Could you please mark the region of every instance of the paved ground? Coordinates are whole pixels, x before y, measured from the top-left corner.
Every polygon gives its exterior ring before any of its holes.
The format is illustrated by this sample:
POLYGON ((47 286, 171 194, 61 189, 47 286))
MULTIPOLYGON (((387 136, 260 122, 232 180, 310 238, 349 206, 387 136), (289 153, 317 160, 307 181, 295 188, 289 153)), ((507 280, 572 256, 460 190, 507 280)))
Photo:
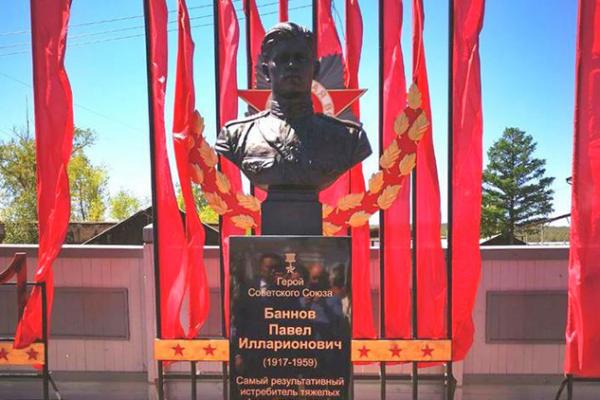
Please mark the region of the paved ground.
MULTIPOLYGON (((57 382, 63 400, 156 400, 155 388, 140 379, 115 380, 98 382, 78 381, 68 381, 60 378, 57 382)), ((553 400, 558 387, 558 382, 547 382, 549 383, 530 385, 526 384, 504 383, 487 384, 479 383, 468 383, 457 390, 455 400, 553 400)), ((41 383, 35 382, 0 378, 0 400, 28 400, 41 399, 41 383)), ((222 400, 222 387, 219 381, 211 380, 198 384, 198 400, 222 400)), ((379 400, 379 386, 377 382, 357 382, 355 388, 355 400, 379 400)), ((600 384, 576 383, 573 400, 600 400, 600 384)), ((411 399, 411 385, 406 383, 388 382, 387 399, 394 400, 411 399)), ((167 396, 168 400, 191 399, 189 384, 183 381, 170 383, 167 389, 167 396)), ((423 383, 420 389, 419 400, 439 400, 443 398, 439 385, 431 383, 423 383)), ((52 399, 58 398, 51 394, 52 399)), ((562 399, 567 399, 565 394, 562 399)))

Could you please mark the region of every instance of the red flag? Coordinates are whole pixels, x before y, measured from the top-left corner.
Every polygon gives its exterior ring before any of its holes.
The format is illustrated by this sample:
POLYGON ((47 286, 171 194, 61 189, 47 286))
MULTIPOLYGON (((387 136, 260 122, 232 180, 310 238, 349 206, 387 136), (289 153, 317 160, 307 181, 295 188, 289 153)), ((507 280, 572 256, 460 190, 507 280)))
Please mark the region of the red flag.
MULTIPOLYGON (((46 290, 48 330, 53 299, 53 278, 52 265, 60 250, 67 231, 70 215, 70 196, 67 169, 72 150, 73 130, 72 94, 64 64, 64 59, 66 50, 67 30, 70 13, 70 0, 59 1, 31 1, 32 48, 35 115, 37 197, 39 234, 38 266, 35 275, 35 282, 46 282, 46 290)), ((15 338, 15 347, 23 348, 42 337, 42 290, 35 286, 24 310, 24 314, 17 327, 15 338)))
MULTIPOLYGON (((218 72, 220 93, 218 93, 219 111, 218 122, 220 126, 237 117, 238 108, 237 89, 237 52, 239 41, 239 26, 236 14, 231 0, 218 0, 217 6, 217 45, 219 57, 219 68, 218 72)), ((229 219, 223 219, 221 227, 221 249, 223 256, 223 268, 225 287, 221 289, 224 290, 225 313, 224 317, 227 325, 227 336, 228 334, 229 308, 229 235, 244 235, 244 230, 235 227, 229 219)), ((242 190, 240 171, 236 166, 224 157, 220 157, 220 169, 228 178, 231 184, 231 190, 236 193, 242 190)))
MULTIPOLYGON (((257 88, 257 68, 259 68, 261 45, 265 35, 265 30, 261 20, 255 0, 244 0, 244 10, 246 10, 246 23, 250 24, 249 29, 249 37, 246 39, 249 40, 252 71, 252 87, 257 88)), ((254 194, 260 201, 264 201, 266 197, 266 192, 254 186, 254 194)), ((257 235, 260 235, 260 226, 255 230, 257 235)))
POLYGON ((479 34, 483 24, 484 0, 462 0, 454 3, 453 92, 453 167, 452 178, 453 230, 452 249, 453 273, 453 359, 458 360, 464 359, 473 341, 474 326, 472 319, 472 311, 478 286, 481 264, 479 245, 482 173, 482 111, 479 48, 479 34))
POLYGON ((413 81, 420 90, 422 98, 422 108, 430 122, 429 127, 424 135, 417 152, 416 182, 417 204, 417 264, 418 288, 417 292, 418 316, 418 331, 419 337, 428 338, 439 338, 445 336, 444 324, 445 320, 446 287, 445 274, 445 262, 441 242, 441 227, 440 194, 435 155, 434 150, 431 124, 432 118, 429 93, 425 52, 423 39, 424 21, 424 13, 422 0, 413 0, 413 81))
MULTIPOLYGON (((407 180, 401 189, 395 204, 383 213, 383 220, 382 239, 384 248, 383 255, 385 278, 385 336, 393 338, 403 338, 410 337, 410 277, 411 265, 409 203, 410 186, 407 180)), ((406 88, 401 41, 402 19, 403 13, 401 0, 383 0, 383 22, 382 65, 384 73, 383 90, 383 127, 381 148, 386 148, 396 135, 393 128, 394 120, 403 109, 406 102, 406 88)))
POLYGON ((204 266, 203 253, 205 241, 205 234, 196 209, 192 189, 189 153, 194 144, 194 137, 200 124, 199 115, 195 113, 195 99, 193 75, 193 65, 194 43, 192 39, 188 11, 185 0, 178 0, 178 42, 177 65, 174 105, 173 133, 175 153, 180 184, 185 205, 186 263, 187 276, 186 283, 188 287, 189 301, 189 327, 187 335, 190 339, 196 336, 208 315, 210 301, 208 284, 204 266))
POLYGON ((288 11, 288 0, 279 0, 279 20, 280 22, 284 22, 289 20, 288 11))
MULTIPOLYGON (((333 57, 332 62, 340 64, 338 70, 345 71, 345 67, 343 64, 342 49, 331 11, 331 0, 317 0, 316 6, 317 10, 317 57, 322 61, 326 57, 333 57)), ((322 203, 327 204, 336 204, 337 200, 343 196, 348 194, 350 189, 349 184, 349 173, 345 173, 332 185, 320 193, 319 198, 322 203)), ((340 76, 339 81, 343 84, 345 76, 340 76)), ((332 86, 326 89, 334 89, 332 86)), ((322 69, 324 66, 322 62, 322 69)))
POLYGON ((249 29, 249 36, 248 38, 250 46, 250 57, 252 69, 252 78, 251 87, 256 88, 257 81, 256 74, 260 56, 262 41, 265 35, 265 30, 261 20, 255 0, 244 0, 244 9, 247 10, 246 23, 250 24, 249 29))
MULTIPOLYGON (((352 229, 352 272, 353 316, 353 338, 376 338, 376 333, 373 319, 370 281, 370 230, 367 223, 361 227, 352 229)), ((363 32, 362 17, 358 0, 346 0, 346 30, 347 34, 346 45, 346 64, 348 71, 346 79, 346 88, 358 89, 358 73, 362 47, 363 32)), ((350 170, 350 193, 365 193, 365 186, 362 168, 362 164, 358 164, 350 170)), ((360 119, 360 108, 357 100, 352 107, 353 114, 360 119)))
POLYGON ((158 245, 160 277, 161 338, 181 338, 185 336, 180 319, 180 312, 186 286, 186 266, 185 238, 183 226, 173 187, 166 147, 166 135, 164 115, 164 107, 167 72, 167 26, 168 16, 165 0, 153 0, 148 3, 148 18, 150 34, 147 38, 150 42, 150 63, 152 67, 150 71, 152 94, 152 110, 154 130, 153 142, 154 146, 154 167, 156 198, 155 222, 158 233, 158 245))
POLYGON ((570 239, 568 319, 566 333, 565 372, 582 377, 600 377, 600 320, 598 316, 598 305, 600 301, 600 222, 600 81, 600 11, 600 0, 580 0, 579 4, 576 70, 576 94, 572 194, 572 217, 570 239))

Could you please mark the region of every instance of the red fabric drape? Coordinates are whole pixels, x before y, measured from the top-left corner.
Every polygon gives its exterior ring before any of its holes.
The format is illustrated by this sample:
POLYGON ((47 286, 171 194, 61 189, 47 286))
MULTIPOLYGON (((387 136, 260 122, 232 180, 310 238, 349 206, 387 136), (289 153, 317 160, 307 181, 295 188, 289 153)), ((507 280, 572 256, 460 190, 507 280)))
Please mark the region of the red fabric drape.
MULTIPOLYGON (((237 51, 239 43, 239 26, 234 7, 231 0, 218 0, 218 6, 217 47, 219 55, 219 84, 220 92, 218 93, 219 111, 218 122, 220 126, 233 119, 237 118, 238 107, 237 90, 237 51)), ((223 256, 223 268, 225 287, 224 286, 225 318, 228 336, 229 306, 229 235, 244 235, 244 231, 235 227, 229 219, 223 219, 221 227, 221 249, 223 256)), ((236 166, 224 157, 220 157, 220 169, 228 178, 231 184, 231 190, 236 193, 242 190, 240 171, 236 166)))
POLYGON ((580 0, 579 5, 576 71, 576 93, 572 197, 572 217, 570 239, 568 320, 566 334, 565 372, 584 377, 600 377, 600 319, 598 315, 598 305, 600 301, 600 57, 600 0, 580 0))
POLYGON ((189 150, 194 143, 194 129, 198 122, 195 113, 195 99, 193 73, 193 64, 194 44, 191 35, 189 16, 185 0, 178 0, 178 46, 174 106, 173 134, 175 153, 180 184, 185 205, 186 262, 184 266, 187 271, 187 283, 189 299, 189 325, 187 336, 191 338, 196 336, 208 315, 210 301, 208 284, 204 266, 203 253, 205 241, 205 233, 195 206, 190 173, 189 150))
MULTIPOLYGON (((32 48, 35 116, 37 194, 39 237, 38 265, 35 275, 35 282, 46 282, 48 330, 53 299, 53 278, 52 265, 60 250, 67 231, 70 214, 70 197, 67 168, 71 154, 74 127, 73 123, 72 94, 64 64, 66 48, 67 30, 70 13, 70 0, 59 1, 35 1, 31 3, 32 48)), ((18 323, 15 340, 15 347, 20 348, 25 347, 42 337, 42 292, 39 287, 35 287, 26 305, 23 316, 18 323)))
POLYGON ((279 0, 279 21, 282 22, 288 21, 289 19, 288 10, 289 12, 288 4, 288 0, 279 0))
POLYGON ((439 338, 444 336, 446 283, 445 278, 445 263, 440 234, 441 228, 440 193, 435 154, 433 145, 432 126, 432 120, 423 34, 424 26, 424 13, 422 0, 413 0, 413 80, 417 85, 422 95, 422 107, 430 123, 429 127, 418 148, 416 173, 417 177, 416 191, 417 195, 417 265, 418 289, 417 293, 418 315, 418 331, 419 337, 428 338, 439 338))
POLYGON ((154 157, 156 200, 155 220, 157 224, 158 236, 158 243, 160 279, 161 338, 180 338, 185 337, 180 318, 180 313, 186 286, 186 262, 184 229, 176 199, 172 181, 166 147, 166 135, 164 115, 164 108, 167 71, 167 27, 168 15, 165 0, 151 0, 149 4, 149 24, 150 34, 148 38, 150 42, 151 82, 153 92, 152 107, 154 131, 154 157))
MULTIPOLYGON (((353 304, 353 338, 376 338, 376 333, 373 319, 370 280, 370 231, 368 223, 361 227, 352 229, 352 282, 353 304)), ((362 48, 363 30, 362 17, 358 0, 346 0, 346 12, 345 16, 346 28, 346 64, 348 71, 346 82, 346 88, 358 88, 358 74, 362 48)), ((354 193, 362 193, 366 191, 361 163, 350 170, 350 191, 354 193)), ((360 108, 358 100, 352 107, 353 114, 360 120, 360 108)))
MULTIPOLYGON (((384 226, 382 239, 384 248, 383 253, 385 280, 385 296, 384 303, 386 319, 385 324, 385 336, 395 338, 405 338, 410 336, 410 281, 411 261, 409 211, 409 201, 410 187, 408 179, 401 189, 395 203, 387 210, 383 212, 384 226)), ((406 85, 404 71, 403 57, 400 38, 401 34, 403 13, 401 0, 383 0, 383 49, 382 59, 384 75, 383 90, 383 142, 379 146, 387 147, 396 135, 393 129, 394 120, 403 109, 406 102, 406 85)))
POLYGON ((256 70, 260 55, 262 41, 265 35, 265 30, 261 20, 255 0, 244 0, 244 9, 248 9, 248 13, 246 23, 250 23, 249 35, 250 49, 250 57, 252 68, 252 78, 251 87, 256 88, 256 70))
POLYGON ((453 242, 452 246, 453 262, 453 360, 463 360, 472 344, 474 329, 472 314, 479 279, 481 264, 479 245, 482 173, 482 111, 479 48, 479 34, 483 24, 484 0, 462 0, 454 3, 454 42, 453 55, 454 59, 453 92, 453 177, 452 181, 453 195, 453 242))
MULTIPOLYGON (((244 7, 248 12, 246 23, 250 23, 249 32, 249 38, 246 39, 250 41, 250 51, 252 70, 252 87, 256 88, 256 72, 259 61, 262 41, 265 35, 265 30, 261 20, 255 0, 244 0, 244 7)), ((264 201, 266 197, 266 192, 256 187, 254 189, 254 194, 260 201, 264 201)), ((256 229, 256 234, 260 236, 260 227, 256 229)))
MULTIPOLYGON (((317 57, 321 59, 328 56, 335 56, 339 57, 339 62, 343 64, 342 49, 331 11, 331 0, 318 0, 316 5, 317 9, 317 57)), ((350 189, 349 176, 349 172, 344 174, 332 185, 320 193, 319 198, 322 203, 327 204, 336 204, 337 200, 343 196, 348 194, 350 189)), ((345 66, 341 66, 345 71, 345 66)))

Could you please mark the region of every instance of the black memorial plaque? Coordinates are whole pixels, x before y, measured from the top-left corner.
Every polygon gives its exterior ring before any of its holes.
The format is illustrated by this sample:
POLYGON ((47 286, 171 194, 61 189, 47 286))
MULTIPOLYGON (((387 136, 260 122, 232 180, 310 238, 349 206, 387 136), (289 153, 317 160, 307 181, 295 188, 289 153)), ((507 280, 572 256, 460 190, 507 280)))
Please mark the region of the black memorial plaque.
POLYGON ((350 241, 348 237, 274 236, 257 237, 230 237, 231 320, 230 327, 230 399, 235 400, 282 400, 291 399, 324 400, 348 399, 351 370, 351 328, 350 241))

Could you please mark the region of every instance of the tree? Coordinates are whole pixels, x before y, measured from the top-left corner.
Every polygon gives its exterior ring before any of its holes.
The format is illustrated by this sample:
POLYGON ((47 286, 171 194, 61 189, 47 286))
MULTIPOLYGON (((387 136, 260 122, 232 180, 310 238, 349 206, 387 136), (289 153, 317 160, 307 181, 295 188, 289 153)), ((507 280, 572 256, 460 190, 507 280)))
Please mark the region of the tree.
MULTIPOLYGON (((6 232, 5 241, 9 243, 37 243, 38 238, 37 229, 37 212, 35 166, 35 141, 29 130, 12 128, 12 138, 0 144, 0 220, 5 224, 6 232)), ((76 128, 74 133, 73 148, 73 160, 68 170, 71 183, 72 199, 72 217, 77 220, 100 219, 104 212, 104 202, 107 182, 106 173, 102 168, 92 165, 85 153, 86 149, 95 142, 95 134, 92 130, 76 128)))
POLYGON ((5 241, 9 243, 36 243, 38 238, 36 223, 37 219, 36 204, 35 163, 35 146, 32 138, 28 131, 12 128, 13 137, 6 142, 0 144, 0 208, 1 206, 0 218, 5 225, 6 235, 5 241))
POLYGON ((106 172, 102 167, 94 166, 83 152, 83 150, 78 150, 72 157, 69 163, 68 170, 71 198, 71 220, 76 221, 99 221, 103 219, 106 208, 108 178, 106 172))
MULTIPOLYGON (((218 224, 219 218, 218 214, 208 205, 208 202, 199 186, 193 184, 192 191, 196 207, 201 221, 206 224, 218 224)), ((177 188, 177 199, 178 205, 181 210, 185 210, 185 206, 183 196, 181 190, 181 188, 178 184, 177 188)))
POLYGON ((110 218, 120 221, 125 219, 131 216, 141 208, 141 204, 140 200, 127 191, 121 189, 115 196, 110 199, 110 218))
POLYGON ((532 157, 538 145, 533 140, 532 136, 517 128, 506 128, 501 138, 492 145, 488 151, 489 163, 483 173, 483 195, 481 232, 483 236, 490 236, 499 233, 505 236, 511 241, 515 235, 520 235, 529 230, 538 223, 546 219, 553 210, 553 191, 550 187, 554 181, 554 177, 546 177, 545 160, 532 157))

